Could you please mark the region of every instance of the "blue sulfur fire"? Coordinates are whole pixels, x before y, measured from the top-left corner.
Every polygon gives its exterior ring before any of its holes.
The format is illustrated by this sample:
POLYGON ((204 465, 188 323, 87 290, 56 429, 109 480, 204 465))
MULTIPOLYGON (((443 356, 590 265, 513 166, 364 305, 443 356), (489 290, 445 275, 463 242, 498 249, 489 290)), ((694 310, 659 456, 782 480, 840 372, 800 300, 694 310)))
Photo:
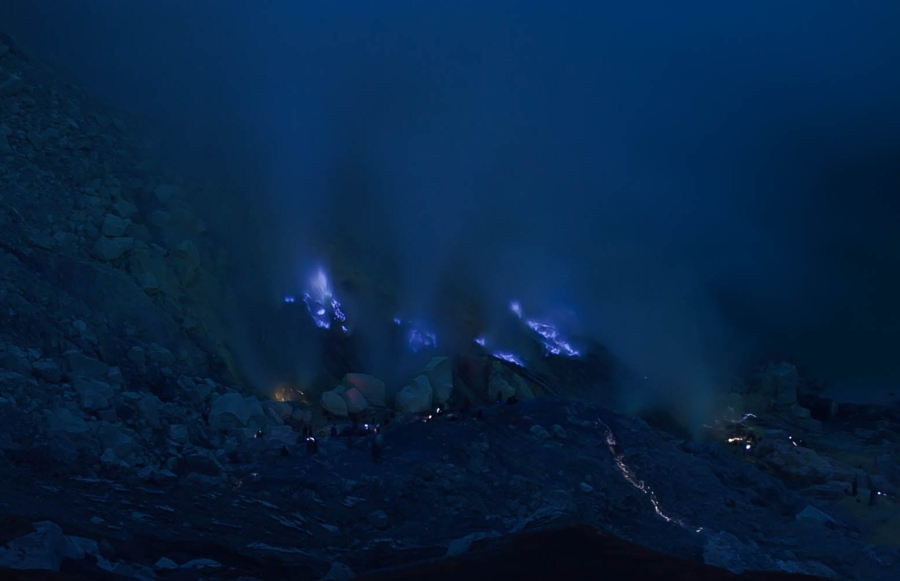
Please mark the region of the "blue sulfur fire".
POLYGON ((542 342, 547 352, 556 355, 561 355, 569 357, 577 357, 580 353, 569 344, 555 327, 549 324, 529 320, 525 323, 533 330, 543 338, 542 342))
POLYGON ((408 343, 410 350, 416 353, 425 348, 435 348, 437 344, 436 334, 432 332, 414 327, 410 329, 408 336, 408 343))
POLYGON ((518 357, 515 354, 507 352, 496 352, 491 354, 493 357, 512 363, 520 367, 524 368, 525 366, 524 362, 518 357))
POLYGON ((486 345, 486 339, 483 337, 479 337, 475 339, 474 338, 475 343, 483 347, 486 345))
MULTIPOLYGON (((424 349, 432 349, 437 347, 437 338, 435 333, 429 330, 419 322, 415 321, 406 321, 408 327, 407 338, 408 347, 412 352, 417 353, 424 349)), ((404 321, 400 318, 396 316, 393 320, 394 324, 398 326, 404 326, 404 321)))
MULTIPOLYGON (((532 319, 525 319, 526 325, 541 337, 541 341, 547 354, 558 355, 569 357, 576 357, 580 355, 579 351, 572 347, 570 343, 563 338, 560 332, 556 327, 549 323, 539 322, 532 319)), ((510 311, 519 319, 523 319, 523 310, 520 302, 515 300, 510 302, 510 311)))
MULTIPOLYGON (((340 328, 343 333, 349 333, 346 324, 346 316, 342 309, 340 301, 335 297, 324 269, 319 268, 310 280, 306 291, 303 295, 303 300, 310 316, 317 327, 324 329, 330 329, 333 323, 340 324, 340 328)), ((284 297, 284 303, 291 304, 296 303, 296 296, 288 295, 284 297)))

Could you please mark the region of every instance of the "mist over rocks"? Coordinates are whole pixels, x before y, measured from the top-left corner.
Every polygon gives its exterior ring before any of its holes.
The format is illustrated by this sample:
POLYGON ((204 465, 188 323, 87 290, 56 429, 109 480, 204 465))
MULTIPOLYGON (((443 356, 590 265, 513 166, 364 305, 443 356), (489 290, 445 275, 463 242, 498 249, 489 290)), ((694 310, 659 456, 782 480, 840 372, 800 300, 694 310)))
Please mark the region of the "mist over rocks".
MULTIPOLYGON (((895 578, 900 429, 896 409, 839 402, 814 375, 838 381, 866 361, 866 377, 892 378, 884 345, 894 329, 891 310, 889 211, 878 198, 898 183, 886 160, 894 119, 856 120, 828 107, 883 112, 897 86, 886 82, 870 92, 853 64, 829 76, 790 51, 765 70, 745 71, 744 36, 723 25, 647 31, 671 44, 662 60, 612 12, 598 20, 533 13, 510 28, 496 5, 479 7, 479 19, 459 18, 438 7, 410 24, 372 7, 324 17, 313 31, 292 7, 243 8, 218 2, 214 27, 204 5, 141 6, 124 2, 82 18, 111 17, 60 35, 34 34, 57 26, 71 6, 22 31, 38 47, 66 40, 73 56, 59 61, 119 109, 87 94, 8 35, 0 34, 0 517, 0 567, 22 567, 23 554, 49 570, 76 567, 142 579, 202 570, 213 579, 255 574, 343 577, 383 567, 482 551, 531 530, 549 531, 573 522, 735 573, 759 570, 865 580, 895 578), (344 47, 330 45, 331 18, 340 22, 344 47), (104 37, 119 51, 82 52, 104 37), (699 45, 721 62, 684 57, 699 45), (744 374, 742 364, 761 354, 767 363, 744 374), (618 43, 586 51, 587 37, 618 43), (857 80, 845 100, 832 88, 857 80), (597 69, 595 55, 617 54, 597 69), (765 102, 775 85, 780 106, 765 102)), ((778 42, 809 35, 749 16, 778 42)), ((881 78, 893 52, 885 50, 865 61, 871 78, 881 78)), ((829 35, 823 62, 842 44, 829 35)))

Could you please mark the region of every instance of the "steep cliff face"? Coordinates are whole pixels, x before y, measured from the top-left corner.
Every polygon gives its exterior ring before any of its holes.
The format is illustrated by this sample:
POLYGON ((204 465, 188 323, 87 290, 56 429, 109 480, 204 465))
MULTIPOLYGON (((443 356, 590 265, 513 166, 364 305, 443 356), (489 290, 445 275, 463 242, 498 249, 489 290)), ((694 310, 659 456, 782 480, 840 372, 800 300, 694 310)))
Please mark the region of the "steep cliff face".
POLYGON ((23 350, 34 360, 57 361, 73 349, 120 369, 127 382, 140 382, 160 371, 163 377, 176 377, 184 369, 225 380, 238 380, 237 369, 225 343, 228 333, 223 314, 227 306, 227 293, 215 274, 228 260, 214 243, 203 220, 191 203, 196 191, 163 170, 146 127, 140 121, 96 102, 17 46, 10 37, 0 36, 0 291, 0 343, 23 350), (142 357, 140 353, 160 352, 153 344, 170 351, 170 356, 142 357))

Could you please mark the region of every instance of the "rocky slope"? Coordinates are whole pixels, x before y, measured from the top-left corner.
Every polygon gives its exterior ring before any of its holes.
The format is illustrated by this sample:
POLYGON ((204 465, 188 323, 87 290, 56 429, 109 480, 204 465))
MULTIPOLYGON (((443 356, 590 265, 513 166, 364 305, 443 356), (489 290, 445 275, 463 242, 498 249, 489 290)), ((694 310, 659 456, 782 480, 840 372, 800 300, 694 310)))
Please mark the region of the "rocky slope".
MULTIPOLYGON (((650 423, 556 395, 579 395, 571 386, 607 385, 617 373, 609 355, 598 348, 583 358, 545 357, 527 371, 471 345, 450 358, 423 351, 421 365, 400 384, 358 373, 352 337, 317 329, 302 309, 291 314, 322 341, 324 374, 341 384, 318 395, 284 388, 274 401, 250 393, 227 347, 228 289, 218 280, 227 262, 192 203, 194 187, 164 170, 139 121, 96 103, 0 34, 0 568, 49 571, 50 578, 228 579, 241 578, 411 578, 474 569, 492 575, 511 574, 484 564, 491 558, 519 557, 537 543, 583 546, 583 551, 616 552, 710 579, 755 578, 749 571, 866 580, 897 579, 900 556, 897 551, 900 417, 894 409, 844 406, 819 397, 789 364, 769 366, 734 386, 702 443, 689 442, 663 421, 650 423), (371 426, 384 423, 379 441, 371 426)), ((633 573, 634 563, 609 557, 594 565, 633 573)), ((578 553, 562 548, 555 559, 571 559, 578 553)))

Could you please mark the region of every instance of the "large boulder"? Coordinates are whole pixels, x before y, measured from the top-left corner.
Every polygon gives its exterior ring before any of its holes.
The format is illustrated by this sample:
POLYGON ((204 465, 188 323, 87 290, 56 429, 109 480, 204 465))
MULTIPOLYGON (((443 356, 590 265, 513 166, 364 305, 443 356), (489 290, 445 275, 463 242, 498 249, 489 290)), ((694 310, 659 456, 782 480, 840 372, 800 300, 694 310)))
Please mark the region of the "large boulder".
POLYGON ((271 400, 265 400, 260 404, 267 417, 279 424, 283 423, 283 421, 292 416, 293 408, 290 403, 271 400))
POLYGON ((343 379, 343 384, 347 387, 356 388, 364 397, 370 405, 382 407, 385 406, 386 387, 384 382, 371 375, 356 373, 347 373, 343 379))
POLYGON ((348 413, 353 414, 361 413, 369 407, 366 399, 361 392, 361 391, 356 388, 350 388, 343 393, 343 397, 347 404, 348 413))
POLYGON ((323 409, 330 414, 339 417, 347 417, 349 413, 347 402, 342 396, 345 388, 339 387, 322 393, 321 402, 323 409))
POLYGON ((110 408, 110 400, 115 396, 115 389, 107 383, 95 379, 77 378, 74 382, 74 387, 79 396, 79 400, 82 408, 88 411, 98 411, 110 408))
POLYGON ((70 434, 81 434, 87 432, 89 428, 85 420, 68 409, 63 407, 60 407, 48 413, 48 427, 51 432, 60 432, 70 434))
POLYGON ((100 421, 91 425, 92 433, 99 441, 103 449, 110 451, 119 459, 124 460, 128 460, 138 448, 133 436, 133 431, 120 424, 115 424, 105 421, 100 421))
POLYGON ((265 413, 256 398, 251 396, 245 397, 238 393, 232 392, 219 396, 211 405, 209 416, 209 424, 212 429, 221 430, 237 429, 247 427, 259 429, 267 423, 265 413))
POLYGON ((113 214, 108 214, 105 218, 101 229, 104 236, 111 237, 121 237, 125 235, 131 222, 113 214))
POLYGON ((810 486, 820 484, 825 484, 833 480, 835 476, 835 468, 827 459, 819 455, 813 450, 800 445, 796 445, 788 435, 779 431, 773 431, 766 435, 759 447, 760 452, 766 463, 778 473, 788 480, 797 485, 810 486))
POLYGON ((64 355, 67 371, 72 375, 79 375, 100 380, 104 380, 109 374, 110 368, 107 364, 95 358, 84 355, 82 352, 73 349, 65 352, 64 355))
POLYGON ((117 237, 113 238, 105 236, 101 236, 94 245, 93 250, 94 255, 99 259, 105 261, 110 261, 115 260, 121 257, 134 246, 134 239, 130 237, 117 237))
POLYGON ((66 552, 66 541, 60 526, 50 521, 34 523, 34 532, 15 539, 0 549, 0 568, 20 570, 36 570, 59 571, 66 552))
POLYGON ((395 399, 395 407, 398 411, 414 413, 422 413, 431 411, 433 400, 433 390, 428 379, 425 375, 420 375, 413 379, 412 383, 400 390, 395 399))
POLYGON ((149 393, 144 393, 136 406, 138 411, 150 427, 155 429, 161 427, 159 409, 162 403, 157 396, 149 393))
POLYGON ((433 398, 435 403, 442 405, 446 404, 449 400, 452 394, 453 386, 452 365, 449 357, 433 357, 424 369, 423 373, 428 379, 433 390, 433 398))

